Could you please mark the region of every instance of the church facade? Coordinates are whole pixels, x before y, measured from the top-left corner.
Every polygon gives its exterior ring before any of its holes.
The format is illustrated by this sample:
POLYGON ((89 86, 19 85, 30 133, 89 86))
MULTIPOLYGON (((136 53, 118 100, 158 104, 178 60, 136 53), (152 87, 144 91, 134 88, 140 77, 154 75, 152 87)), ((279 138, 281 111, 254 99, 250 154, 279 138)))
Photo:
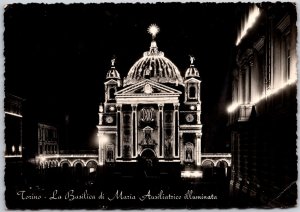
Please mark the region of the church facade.
POLYGON ((194 57, 190 58, 191 62, 189 67, 186 69, 184 78, 182 77, 179 70, 174 63, 167 58, 163 52, 159 51, 155 40, 155 36, 159 29, 156 25, 151 25, 148 30, 152 36, 152 40, 149 51, 144 52, 143 56, 131 67, 127 75, 122 79, 115 66, 115 61, 113 58, 111 66, 106 76, 105 87, 105 101, 99 105, 98 141, 99 139, 99 165, 103 165, 111 163, 132 162, 136 162, 140 157, 149 160, 154 159, 160 163, 172 162, 197 169, 201 164, 201 138, 202 134, 201 113, 201 82, 199 72, 194 65, 194 57))
POLYGON ((183 178, 200 178, 213 175, 218 169, 222 169, 223 175, 227 177, 227 170, 231 165, 231 153, 204 153, 201 149, 202 126, 201 119, 201 82, 199 72, 194 64, 195 57, 190 56, 190 65, 186 68, 184 78, 175 64, 166 57, 163 52, 159 51, 155 39, 159 29, 156 25, 151 25, 147 31, 152 35, 152 39, 149 50, 143 53, 142 57, 135 62, 126 76, 121 77, 115 65, 115 59, 111 59, 111 67, 107 72, 104 84, 105 89, 104 102, 100 103, 98 112, 99 118, 97 129, 98 152, 89 154, 75 153, 69 154, 57 146, 55 154, 45 151, 39 151, 34 161, 41 170, 54 167, 82 169, 86 170, 88 175, 96 171, 115 174, 132 175, 136 168, 146 169, 151 173, 156 170, 154 175, 163 174, 173 176, 179 175, 183 178))

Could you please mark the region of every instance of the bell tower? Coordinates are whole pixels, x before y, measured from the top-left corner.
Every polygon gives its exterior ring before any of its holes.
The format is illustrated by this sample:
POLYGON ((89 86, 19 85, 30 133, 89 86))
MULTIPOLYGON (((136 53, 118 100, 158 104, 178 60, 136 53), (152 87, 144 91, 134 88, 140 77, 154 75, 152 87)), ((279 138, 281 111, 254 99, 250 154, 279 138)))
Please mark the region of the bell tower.
POLYGON ((111 67, 109 71, 107 72, 105 86, 105 103, 115 103, 115 92, 117 92, 118 87, 122 86, 121 85, 121 82, 120 75, 116 68, 115 67, 115 59, 114 57, 111 61, 111 67))
POLYGON ((201 82, 199 72, 194 65, 194 57, 190 56, 190 65, 187 69, 185 73, 184 83, 185 91, 184 98, 184 102, 182 114, 180 138, 181 142, 181 163, 187 167, 194 166, 200 167, 201 163, 201 138, 202 134, 201 115, 201 103, 200 86, 201 82))
POLYGON ((201 82, 200 79, 199 72, 195 66, 194 67, 194 62, 195 58, 191 56, 190 57, 190 67, 186 70, 185 74, 185 78, 184 82, 185 86, 185 103, 188 104, 200 104, 201 102, 200 97, 201 99, 200 92, 200 86, 201 82))

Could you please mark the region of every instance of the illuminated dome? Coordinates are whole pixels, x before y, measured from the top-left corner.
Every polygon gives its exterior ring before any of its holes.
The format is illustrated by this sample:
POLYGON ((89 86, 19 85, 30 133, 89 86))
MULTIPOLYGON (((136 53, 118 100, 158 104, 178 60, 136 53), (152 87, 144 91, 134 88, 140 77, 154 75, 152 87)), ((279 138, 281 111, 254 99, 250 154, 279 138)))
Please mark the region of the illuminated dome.
POLYGON ((152 39, 153 39, 151 43, 150 50, 146 52, 144 52, 143 57, 138 60, 130 69, 127 76, 124 80, 124 86, 134 84, 145 79, 149 79, 157 82, 164 83, 183 84, 183 80, 181 75, 178 69, 169 59, 165 57, 163 52, 159 51, 158 50, 156 41, 154 40, 155 36, 159 31, 159 28, 155 25, 151 25, 148 29, 148 33, 152 34, 152 39))
POLYGON ((185 74, 185 78, 196 77, 200 77, 198 69, 195 67, 193 63, 195 59, 194 57, 190 56, 190 60, 191 62, 190 67, 186 70, 185 74))
POLYGON ((107 72, 106 79, 120 79, 120 75, 119 73, 116 69, 114 65, 115 61, 115 59, 112 59, 111 62, 111 67, 109 71, 107 72))

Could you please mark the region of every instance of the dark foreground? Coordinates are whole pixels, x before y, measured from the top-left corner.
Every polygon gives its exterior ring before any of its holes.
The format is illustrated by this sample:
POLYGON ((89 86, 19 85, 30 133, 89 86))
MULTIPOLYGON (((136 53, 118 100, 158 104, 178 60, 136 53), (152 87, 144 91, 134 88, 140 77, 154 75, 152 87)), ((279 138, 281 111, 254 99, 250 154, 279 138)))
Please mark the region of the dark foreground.
POLYGON ((228 208, 233 207, 229 197, 229 179, 220 174, 213 172, 208 176, 201 179, 182 179, 176 168, 161 171, 145 170, 139 170, 138 166, 123 172, 113 171, 114 167, 110 169, 98 169, 92 173, 86 174, 85 170, 75 170, 71 168, 67 170, 63 170, 58 167, 45 170, 39 170, 30 164, 20 166, 18 171, 15 164, 11 166, 7 164, 5 177, 6 183, 6 190, 5 195, 7 208, 12 209, 117 209, 170 208, 178 209, 189 208, 228 208))

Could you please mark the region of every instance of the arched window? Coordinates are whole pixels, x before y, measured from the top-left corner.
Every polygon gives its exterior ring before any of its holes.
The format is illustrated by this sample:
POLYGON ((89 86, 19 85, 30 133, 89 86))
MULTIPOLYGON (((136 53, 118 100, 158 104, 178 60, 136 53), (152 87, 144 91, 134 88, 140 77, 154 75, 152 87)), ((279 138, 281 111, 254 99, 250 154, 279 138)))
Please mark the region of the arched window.
POLYGON ((185 146, 185 156, 184 158, 186 162, 193 162, 194 160, 194 145, 191 143, 187 143, 185 146))
POLYGON ((114 99, 115 95, 114 96, 115 91, 115 88, 110 88, 109 91, 109 99, 114 99))
POLYGON ((192 98, 196 98, 196 90, 194 86, 191 86, 189 89, 189 97, 192 98))
POLYGON ((106 160, 107 162, 111 162, 114 161, 114 146, 112 145, 108 145, 106 149, 106 160))

